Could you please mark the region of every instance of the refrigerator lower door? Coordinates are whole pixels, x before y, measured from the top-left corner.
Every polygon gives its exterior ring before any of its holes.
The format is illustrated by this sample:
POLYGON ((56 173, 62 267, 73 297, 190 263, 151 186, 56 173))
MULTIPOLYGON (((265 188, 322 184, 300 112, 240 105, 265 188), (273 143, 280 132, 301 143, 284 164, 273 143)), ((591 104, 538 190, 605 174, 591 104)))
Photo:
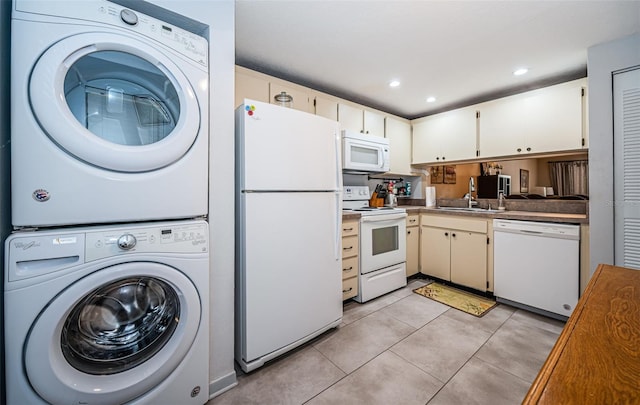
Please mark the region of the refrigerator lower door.
POLYGON ((300 192, 296 193, 244 193, 241 197, 241 214, 242 219, 239 290, 240 296, 239 313, 241 348, 239 363, 250 370, 261 365, 267 360, 305 342, 340 323, 342 316, 340 241, 340 193, 328 193, 300 192), (257 361, 258 366, 247 366, 251 361, 257 361))

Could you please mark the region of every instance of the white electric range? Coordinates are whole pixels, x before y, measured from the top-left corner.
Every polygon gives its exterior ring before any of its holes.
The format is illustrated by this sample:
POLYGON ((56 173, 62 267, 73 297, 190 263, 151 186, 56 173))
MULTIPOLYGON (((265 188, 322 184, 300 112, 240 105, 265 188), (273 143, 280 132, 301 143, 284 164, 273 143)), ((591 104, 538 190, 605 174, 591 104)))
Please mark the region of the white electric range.
POLYGON ((368 186, 346 186, 343 192, 343 212, 356 212, 361 214, 360 225, 359 287, 358 294, 354 299, 362 303, 402 287, 406 285, 406 209, 394 207, 369 207, 370 191, 368 186))

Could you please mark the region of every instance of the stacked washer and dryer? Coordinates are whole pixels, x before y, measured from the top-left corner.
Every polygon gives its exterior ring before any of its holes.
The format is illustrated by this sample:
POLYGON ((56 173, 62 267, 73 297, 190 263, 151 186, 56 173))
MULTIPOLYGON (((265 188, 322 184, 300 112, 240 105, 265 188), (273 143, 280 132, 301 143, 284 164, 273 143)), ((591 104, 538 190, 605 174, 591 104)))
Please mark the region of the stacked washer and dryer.
POLYGON ((128 2, 145 8, 135 10, 105 0, 74 1, 13 0, 12 23, 12 133, 12 234, 5 242, 4 282, 7 404, 205 404, 208 400, 209 332, 209 239, 206 219, 208 203, 208 120, 209 74, 207 26, 144 2, 128 2))

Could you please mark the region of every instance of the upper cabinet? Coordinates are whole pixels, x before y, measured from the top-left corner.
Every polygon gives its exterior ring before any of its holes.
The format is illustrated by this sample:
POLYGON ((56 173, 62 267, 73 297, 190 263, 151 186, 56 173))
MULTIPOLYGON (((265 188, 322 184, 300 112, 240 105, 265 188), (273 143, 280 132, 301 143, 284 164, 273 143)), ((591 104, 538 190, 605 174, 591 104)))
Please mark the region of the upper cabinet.
POLYGON ((236 68, 235 79, 235 108, 243 103, 245 98, 247 98, 262 102, 269 103, 269 81, 262 78, 251 75, 237 69, 236 68))
POLYGON ((585 103, 586 79, 581 79, 483 103, 476 106, 479 111, 479 157, 486 158, 577 150, 587 146, 586 137, 585 103))
POLYGON ((338 121, 340 122, 342 129, 348 130, 360 133, 384 137, 384 126, 385 116, 379 113, 357 107, 348 104, 338 103, 338 121))
POLYGON ((385 137, 389 139, 390 145, 390 173, 405 175, 411 175, 412 170, 411 165, 411 126, 409 122, 391 117, 386 117, 385 124, 385 137))
POLYGON ((477 123, 477 112, 475 107, 467 107, 430 116, 412 121, 413 127, 413 145, 412 164, 445 163, 452 161, 476 159, 477 123))
POLYGON ((315 114, 323 117, 338 121, 338 102, 334 100, 327 98, 319 96, 314 96, 314 104, 315 114))

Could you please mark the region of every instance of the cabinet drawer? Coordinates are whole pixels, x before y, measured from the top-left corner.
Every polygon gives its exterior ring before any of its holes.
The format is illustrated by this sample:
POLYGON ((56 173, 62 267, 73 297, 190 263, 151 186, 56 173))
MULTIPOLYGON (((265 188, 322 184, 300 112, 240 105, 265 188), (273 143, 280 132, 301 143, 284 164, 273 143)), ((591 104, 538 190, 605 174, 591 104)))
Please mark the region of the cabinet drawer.
POLYGON ((359 222, 357 221, 346 221, 342 223, 342 237, 351 236, 357 236, 359 232, 359 222))
POLYGON ((411 214, 406 217, 406 227, 418 226, 419 224, 419 214, 411 214))
POLYGON ((441 228, 461 230, 470 232, 487 233, 487 219, 475 219, 453 216, 441 216, 426 214, 422 214, 421 223, 423 225, 441 228))
POLYGON ((357 275, 359 271, 358 262, 358 256, 347 258, 342 260, 342 278, 343 280, 357 275))
POLYGON ((342 257, 345 258, 355 256, 357 256, 359 252, 359 240, 357 235, 353 236, 342 237, 342 257))
POLYGON ((358 294, 358 277, 356 276, 343 280, 342 285, 342 290, 343 300, 345 300, 354 297, 358 294))

